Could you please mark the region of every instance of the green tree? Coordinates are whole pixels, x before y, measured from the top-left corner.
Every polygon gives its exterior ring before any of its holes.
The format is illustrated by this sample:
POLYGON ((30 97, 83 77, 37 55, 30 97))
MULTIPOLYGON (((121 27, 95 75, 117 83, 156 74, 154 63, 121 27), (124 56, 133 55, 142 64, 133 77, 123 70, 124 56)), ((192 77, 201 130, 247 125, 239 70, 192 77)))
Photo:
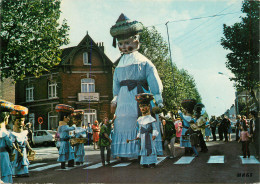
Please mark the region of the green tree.
POLYGON ((67 31, 68 32, 69 28, 65 20, 64 19, 61 25, 58 22, 60 15, 60 0, 1 0, 1 25, 0 36, 1 40, 0 59, 1 79, 10 77, 16 81, 21 80, 28 75, 34 75, 38 78, 43 72, 47 71, 54 66, 59 64, 61 60, 61 51, 60 46, 69 43, 67 31))
POLYGON ((143 54, 153 62, 157 69, 160 77, 162 81, 164 89, 163 92, 163 96, 165 108, 169 111, 173 111, 176 115, 177 111, 177 107, 181 107, 181 102, 183 99, 192 98, 196 99, 199 103, 202 100, 197 90, 195 82, 192 76, 189 75, 187 71, 183 70, 184 69, 179 70, 176 65, 171 62, 169 56, 168 48, 168 44, 164 41, 162 37, 154 27, 149 29, 145 28, 141 35, 140 39, 141 45, 139 52, 143 54))
POLYGON ((245 17, 241 17, 241 22, 236 23, 231 26, 227 26, 225 23, 223 32, 225 36, 221 38, 221 44, 223 48, 230 51, 226 56, 228 60, 226 63, 227 68, 231 70, 235 77, 230 79, 234 81, 238 91, 248 90, 250 93, 258 110, 259 110, 259 103, 254 92, 255 91, 259 90, 259 35, 259 1, 244 1, 242 7, 242 12, 245 13, 245 17))

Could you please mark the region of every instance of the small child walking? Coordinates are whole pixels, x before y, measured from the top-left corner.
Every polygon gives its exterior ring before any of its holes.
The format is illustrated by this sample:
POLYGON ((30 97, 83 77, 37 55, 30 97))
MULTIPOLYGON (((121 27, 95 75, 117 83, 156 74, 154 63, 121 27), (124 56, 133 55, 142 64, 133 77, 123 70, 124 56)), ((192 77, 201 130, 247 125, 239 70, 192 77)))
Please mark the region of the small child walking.
POLYGON ((247 129, 247 128, 246 124, 243 124, 242 131, 240 133, 240 139, 237 141, 240 142, 241 140, 242 144, 243 158, 246 158, 247 155, 249 159, 250 157, 249 142, 249 138, 251 137, 248 132, 247 129))

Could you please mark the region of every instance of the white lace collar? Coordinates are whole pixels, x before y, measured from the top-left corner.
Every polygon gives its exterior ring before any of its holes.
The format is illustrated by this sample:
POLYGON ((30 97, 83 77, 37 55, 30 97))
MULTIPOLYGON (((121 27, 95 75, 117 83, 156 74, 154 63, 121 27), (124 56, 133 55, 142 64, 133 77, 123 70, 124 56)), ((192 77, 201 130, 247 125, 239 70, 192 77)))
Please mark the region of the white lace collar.
POLYGON ((5 129, 4 128, 0 128, 0 138, 7 136, 9 136, 9 132, 5 129))
POLYGON ((155 122, 157 120, 150 115, 146 115, 148 116, 142 116, 137 119, 139 120, 137 120, 140 125, 145 125, 149 123, 155 122))
POLYGON ((19 133, 15 132, 12 132, 13 135, 18 136, 22 135, 27 136, 28 132, 28 130, 25 130, 19 133))
POLYGON ((121 58, 118 65, 116 66, 119 67, 124 67, 129 66, 133 64, 139 64, 146 61, 150 61, 148 59, 137 51, 135 51, 129 54, 124 54, 121 58))

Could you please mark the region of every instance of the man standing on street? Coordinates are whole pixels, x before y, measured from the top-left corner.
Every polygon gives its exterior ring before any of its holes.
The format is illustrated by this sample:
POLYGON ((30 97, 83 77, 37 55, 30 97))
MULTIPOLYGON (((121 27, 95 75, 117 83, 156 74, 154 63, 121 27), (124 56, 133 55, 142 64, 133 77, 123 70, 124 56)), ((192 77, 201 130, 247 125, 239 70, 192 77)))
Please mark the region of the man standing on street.
POLYGON ((215 116, 213 115, 210 120, 210 126, 213 137, 213 141, 216 141, 216 129, 218 122, 215 116))
POLYGON ((113 119, 111 123, 109 121, 107 117, 105 117, 104 120, 103 125, 102 125, 100 130, 99 141, 100 151, 101 155, 102 165, 105 166, 105 156, 104 154, 106 148, 107 152, 107 158, 106 158, 108 166, 110 163, 111 150, 110 146, 112 141, 110 138, 111 129, 111 125, 113 124, 115 117, 113 119))
POLYGON ((228 129, 230 125, 231 122, 230 121, 225 114, 224 116, 223 114, 223 118, 221 122, 221 123, 223 127, 223 131, 225 139, 225 142, 228 142, 228 135, 227 137, 228 133, 228 129))
POLYGON ((163 119, 162 124, 163 122, 163 134, 164 148, 166 152, 168 157, 170 158, 174 158, 175 156, 175 150, 174 146, 176 137, 176 133, 175 126, 170 116, 168 115, 166 115, 164 119, 164 117, 162 117, 163 119), (169 143, 170 145, 170 150, 169 147, 169 143))

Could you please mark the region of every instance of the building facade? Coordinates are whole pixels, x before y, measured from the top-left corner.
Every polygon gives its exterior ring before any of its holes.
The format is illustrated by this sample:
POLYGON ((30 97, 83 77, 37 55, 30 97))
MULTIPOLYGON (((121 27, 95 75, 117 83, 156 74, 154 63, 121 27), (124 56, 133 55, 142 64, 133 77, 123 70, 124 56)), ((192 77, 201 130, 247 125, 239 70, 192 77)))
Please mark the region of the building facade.
POLYGON ((10 78, 7 78, 2 81, 0 79, 0 99, 1 99, 11 102, 15 104, 15 85, 14 81, 10 78))
POLYGON ((83 124, 85 125, 92 124, 95 120, 102 121, 103 118, 110 115, 110 102, 112 99, 112 85, 113 78, 112 74, 113 64, 109 58, 104 53, 104 48, 103 43, 95 43, 89 35, 87 34, 77 46, 64 49, 63 50, 61 58, 62 60, 60 64, 47 73, 38 78, 34 77, 27 77, 22 81, 18 81, 16 84, 16 91, 15 95, 16 103, 25 106, 29 108, 29 121, 33 123, 34 130, 43 129, 56 129, 58 126, 58 114, 55 110, 55 106, 58 104, 65 104, 70 105, 76 109, 80 109, 84 110, 84 115, 83 124))

